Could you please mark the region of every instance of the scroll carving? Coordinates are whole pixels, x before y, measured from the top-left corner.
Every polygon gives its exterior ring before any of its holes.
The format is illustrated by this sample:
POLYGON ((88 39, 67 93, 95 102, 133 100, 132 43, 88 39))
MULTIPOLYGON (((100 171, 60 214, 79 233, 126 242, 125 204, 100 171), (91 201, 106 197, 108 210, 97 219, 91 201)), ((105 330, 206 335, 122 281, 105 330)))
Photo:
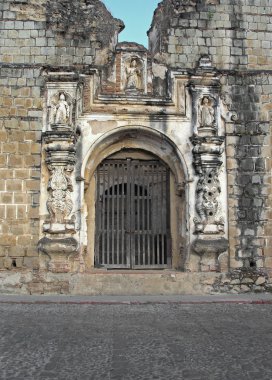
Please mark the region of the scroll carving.
POLYGON ((69 230, 74 229, 73 222, 70 217, 73 207, 72 195, 73 191, 73 187, 71 179, 71 173, 73 172, 76 159, 76 151, 75 146, 77 139, 75 132, 66 130, 59 130, 49 131, 44 134, 44 139, 46 155, 46 161, 50 176, 47 187, 48 193, 47 207, 49 214, 49 218, 45 223, 43 228, 45 232, 59 233, 61 230, 64 234, 67 230, 67 224, 69 224, 68 228, 69 230))
MULTIPOLYGON (((218 177, 217 169, 206 169, 200 176, 197 186, 196 193, 196 209, 198 216, 194 218, 195 228, 196 226, 196 232, 204 232, 206 225, 213 225, 218 227, 213 231, 214 233, 219 232, 224 230, 224 219, 221 213, 221 205, 219 199, 218 199, 221 192, 221 186, 218 177)), ((210 232, 212 231, 210 228, 210 232)))
POLYGON ((194 136, 191 140, 194 146, 193 150, 194 160, 194 164, 196 172, 199 176, 196 189, 196 200, 195 207, 197 216, 194 219, 196 233, 201 233, 216 234, 224 232, 224 225, 225 223, 220 202, 221 186, 219 179, 219 170, 222 164, 221 156, 224 150, 221 146, 223 142, 223 137, 208 136, 204 137, 194 136))
POLYGON ((55 223, 64 223, 67 219, 71 212, 73 207, 73 202, 71 198, 71 193, 73 190, 72 184, 70 179, 64 172, 64 167, 55 167, 53 173, 48 184, 49 197, 47 202, 47 206, 51 219, 55 223))

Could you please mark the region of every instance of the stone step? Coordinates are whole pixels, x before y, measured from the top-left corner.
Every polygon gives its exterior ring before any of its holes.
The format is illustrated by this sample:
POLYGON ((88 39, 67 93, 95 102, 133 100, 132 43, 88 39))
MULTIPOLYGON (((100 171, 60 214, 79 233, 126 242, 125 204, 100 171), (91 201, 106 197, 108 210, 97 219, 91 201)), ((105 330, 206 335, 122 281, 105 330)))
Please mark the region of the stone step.
POLYGON ((252 291, 259 292, 272 291, 272 285, 270 280, 258 281, 262 277, 246 278, 234 280, 226 273, 208 272, 210 273, 200 272, 196 273, 188 272, 181 272, 168 270, 148 271, 113 271, 98 270, 86 273, 58 273, 35 271, 37 272, 27 271, 0 271, 0 294, 60 294, 90 296, 106 295, 110 296, 165 295, 200 295, 221 293, 246 293, 252 291))

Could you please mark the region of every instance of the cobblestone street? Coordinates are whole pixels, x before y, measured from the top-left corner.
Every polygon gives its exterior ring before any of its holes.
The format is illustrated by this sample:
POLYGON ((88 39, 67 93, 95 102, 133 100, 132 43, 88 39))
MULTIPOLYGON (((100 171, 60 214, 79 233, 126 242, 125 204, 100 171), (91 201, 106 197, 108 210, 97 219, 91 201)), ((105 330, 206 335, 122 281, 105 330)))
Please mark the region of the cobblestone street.
POLYGON ((8 304, 0 304, 0 326, 1 330, 0 345, 0 380, 43 380, 47 379, 70 380, 122 380, 180 379, 201 380, 247 380, 251 379, 272 380, 271 346, 272 342, 271 316, 272 305, 232 304, 141 304, 137 305, 127 304, 88 305, 78 304, 8 304))

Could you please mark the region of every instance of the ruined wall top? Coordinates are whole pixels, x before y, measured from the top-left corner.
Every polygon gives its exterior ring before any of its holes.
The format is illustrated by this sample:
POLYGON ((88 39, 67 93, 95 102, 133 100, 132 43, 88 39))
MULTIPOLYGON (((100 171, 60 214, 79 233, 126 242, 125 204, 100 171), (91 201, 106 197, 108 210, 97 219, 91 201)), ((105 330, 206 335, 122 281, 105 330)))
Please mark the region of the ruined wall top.
POLYGON ((272 6, 270 0, 259 1, 243 0, 239 1, 229 0, 162 0, 155 11, 151 27, 148 32, 149 40, 149 49, 158 62, 164 62, 174 67, 194 68, 197 62, 201 56, 207 54, 211 56, 216 67, 220 69, 233 69, 272 70, 272 56, 271 45, 272 33, 271 20, 272 6))
POLYGON ((125 27, 121 20, 113 18, 112 16, 103 3, 99 0, 79 0, 75 1, 73 0, 51 1, 53 0, 46 2, 46 18, 48 27, 58 32, 60 32, 73 37, 91 38, 95 38, 100 41, 103 47, 109 44, 113 35, 117 32, 119 32, 125 27))
POLYGON ((115 19, 100 0, 20 0, 0 2, 0 9, 3 13, 2 37, 7 41, 2 45, 7 47, 2 50, 1 60, 5 63, 19 63, 63 66, 80 65, 104 65, 109 56, 114 49, 118 41, 118 34, 124 27, 123 21, 115 19))

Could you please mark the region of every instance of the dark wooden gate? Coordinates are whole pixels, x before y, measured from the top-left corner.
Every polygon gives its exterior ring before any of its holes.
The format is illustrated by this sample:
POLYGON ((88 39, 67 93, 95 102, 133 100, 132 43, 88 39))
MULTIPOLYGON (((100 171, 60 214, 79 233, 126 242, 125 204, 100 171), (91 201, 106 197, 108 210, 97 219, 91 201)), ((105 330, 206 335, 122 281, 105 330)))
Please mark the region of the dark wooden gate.
POLYGON ((167 268, 170 264, 169 201, 169 170, 159 161, 146 161, 127 159, 125 160, 104 160, 97 170, 96 229, 95 262, 96 267, 117 268, 167 268))

